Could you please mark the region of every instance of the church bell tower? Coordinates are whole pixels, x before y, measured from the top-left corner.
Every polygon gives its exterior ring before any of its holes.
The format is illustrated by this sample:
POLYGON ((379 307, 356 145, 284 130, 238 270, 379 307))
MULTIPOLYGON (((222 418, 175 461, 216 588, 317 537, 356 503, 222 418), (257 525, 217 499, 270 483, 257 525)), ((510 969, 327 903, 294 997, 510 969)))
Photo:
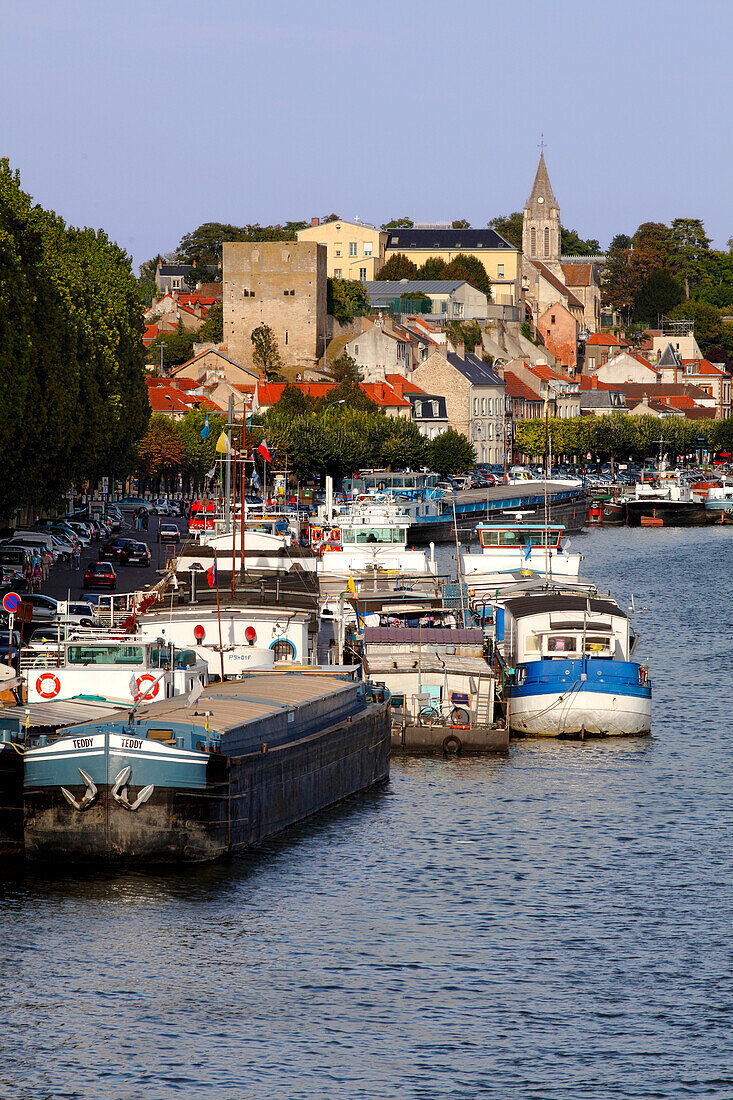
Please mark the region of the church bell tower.
POLYGON ((522 247, 525 258, 542 262, 555 274, 563 278, 560 262, 561 248, 561 228, 559 208, 551 187, 543 152, 542 150, 532 190, 524 209, 522 239, 522 247))

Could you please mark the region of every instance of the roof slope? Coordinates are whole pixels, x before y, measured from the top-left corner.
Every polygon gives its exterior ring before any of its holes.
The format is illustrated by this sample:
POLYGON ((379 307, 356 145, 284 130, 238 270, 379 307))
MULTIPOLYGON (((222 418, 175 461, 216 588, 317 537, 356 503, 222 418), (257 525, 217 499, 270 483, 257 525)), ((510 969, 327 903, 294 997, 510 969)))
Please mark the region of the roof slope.
POLYGON ((493 229, 412 229, 400 228, 389 232, 387 243, 387 251, 393 250, 407 253, 411 249, 427 251, 433 250, 464 252, 483 250, 500 250, 519 251, 514 246, 493 229))

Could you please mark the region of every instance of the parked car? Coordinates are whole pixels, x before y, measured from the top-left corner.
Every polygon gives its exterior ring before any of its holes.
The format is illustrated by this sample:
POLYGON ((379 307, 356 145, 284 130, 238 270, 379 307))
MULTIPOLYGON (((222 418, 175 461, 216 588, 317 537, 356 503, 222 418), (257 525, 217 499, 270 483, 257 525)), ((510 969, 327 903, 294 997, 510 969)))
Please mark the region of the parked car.
POLYGON ((119 558, 120 564, 127 565, 137 565, 145 567, 149 567, 151 563, 151 557, 149 549, 145 543, 126 541, 119 558))
POLYGON ((130 496, 125 498, 119 502, 119 507, 122 512, 129 511, 134 511, 140 508, 145 508, 148 512, 152 511, 152 506, 150 502, 141 497, 130 496))
MULTIPOLYGON (((7 663, 10 654, 11 642, 11 638, 9 630, 0 630, 0 662, 7 663)), ((20 633, 17 631, 13 631, 12 638, 12 652, 13 658, 17 657, 18 650, 20 645, 20 633)))
POLYGON ((169 523, 161 522, 159 530, 159 537, 161 541, 180 543, 180 532, 178 526, 173 523, 169 523))
POLYGON ((51 597, 37 593, 29 593, 24 595, 23 599, 25 603, 30 603, 33 608, 31 621, 34 623, 44 623, 55 622, 58 618, 58 601, 51 597))
POLYGON ((161 499, 156 501, 155 501, 152 507, 152 513, 156 515, 172 516, 178 514, 178 510, 166 499, 161 499))
POLYGON ((104 542, 100 550, 101 555, 106 559, 116 562, 120 562, 123 549, 128 544, 134 544, 137 540, 121 537, 111 538, 104 542))
POLYGON ((84 573, 83 587, 107 587, 111 589, 116 589, 116 575, 113 567, 111 563, 107 561, 97 561, 89 565, 84 573))

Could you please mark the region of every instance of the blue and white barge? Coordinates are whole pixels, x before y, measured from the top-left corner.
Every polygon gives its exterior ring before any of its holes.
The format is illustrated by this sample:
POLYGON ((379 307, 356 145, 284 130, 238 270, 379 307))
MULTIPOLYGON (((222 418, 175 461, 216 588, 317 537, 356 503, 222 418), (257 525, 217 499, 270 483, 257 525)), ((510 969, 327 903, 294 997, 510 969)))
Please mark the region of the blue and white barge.
POLYGON ((571 737, 588 735, 633 736, 651 732, 651 685, 647 667, 633 660, 637 640, 627 615, 613 599, 560 593, 512 598, 496 609, 497 643, 513 673, 506 688, 508 726, 516 734, 553 737, 571 737))
POLYGON ((155 703, 142 704, 63 730, 55 741, 42 738, 24 754, 24 824, 26 857, 31 860, 56 862, 171 863, 210 860, 246 849, 323 809, 388 778, 390 745, 389 696, 363 683, 314 671, 307 673, 261 673, 155 703))

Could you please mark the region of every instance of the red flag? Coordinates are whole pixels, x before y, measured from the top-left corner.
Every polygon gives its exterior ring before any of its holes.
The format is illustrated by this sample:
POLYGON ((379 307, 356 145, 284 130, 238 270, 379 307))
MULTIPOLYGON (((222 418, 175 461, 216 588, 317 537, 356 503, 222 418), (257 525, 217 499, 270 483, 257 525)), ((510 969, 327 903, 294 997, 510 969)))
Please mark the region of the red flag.
POLYGON ((272 459, 267 445, 266 439, 263 438, 263 440, 259 446, 258 445, 257 451, 262 457, 266 461, 271 463, 272 459))
POLYGON ((212 588, 216 585, 217 581, 217 574, 216 563, 207 570, 206 574, 209 587, 212 588))

